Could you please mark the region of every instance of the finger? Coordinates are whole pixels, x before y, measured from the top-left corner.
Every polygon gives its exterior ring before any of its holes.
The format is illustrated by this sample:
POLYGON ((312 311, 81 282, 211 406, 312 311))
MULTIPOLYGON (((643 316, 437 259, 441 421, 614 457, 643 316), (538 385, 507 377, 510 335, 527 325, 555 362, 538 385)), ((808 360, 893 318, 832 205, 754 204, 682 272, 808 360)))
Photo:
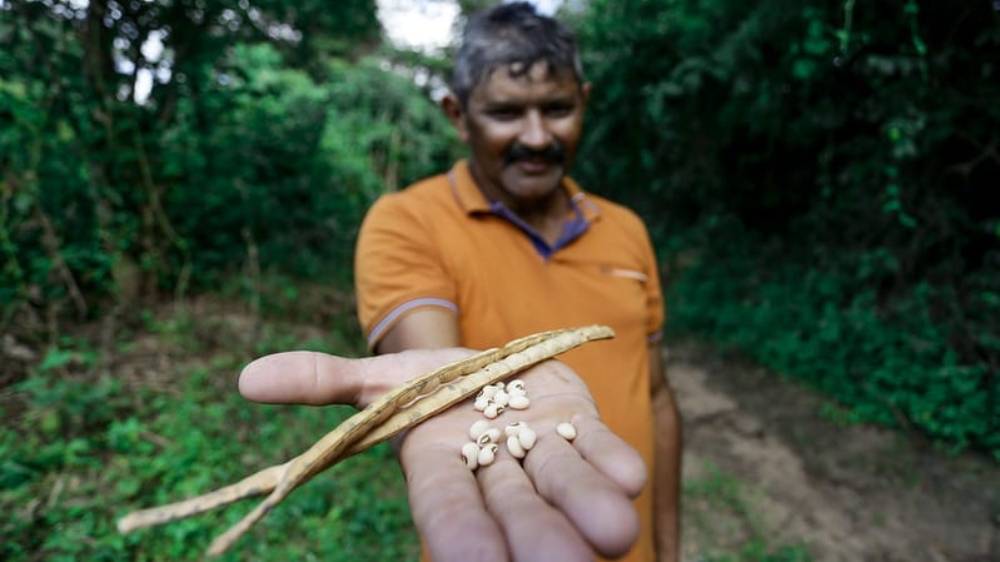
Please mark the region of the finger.
POLYGON ((295 403, 315 405, 335 403, 356 403, 361 389, 362 362, 310 351, 294 351, 273 354, 257 359, 245 367, 239 377, 238 385, 240 394, 250 400, 269 403, 295 403))
POLYGON ((480 562, 507 561, 508 557, 502 532, 486 509, 473 474, 465 465, 457 451, 445 446, 414 447, 408 442, 403 445, 401 457, 406 477, 412 517, 434 562, 465 561, 480 562))
POLYGON ((571 419, 577 431, 577 436, 572 443, 575 448, 591 465, 618 485, 633 499, 639 495, 647 481, 647 471, 644 461, 637 451, 612 431, 594 415, 578 414, 571 419))
POLYGON ((488 510, 498 521, 503 532, 513 560, 517 562, 545 562, 555 560, 570 562, 594 560, 593 552, 587 543, 565 517, 540 497, 519 463, 505 451, 491 466, 478 468, 477 477, 488 510))
POLYGON ((397 385, 442 365, 468 355, 468 350, 448 349, 429 351, 414 351, 362 359, 349 359, 312 351, 298 351, 278 353, 259 358, 246 366, 240 374, 238 384, 241 395, 250 400, 269 403, 290 403, 316 405, 340 403, 364 407, 380 395, 397 385))
POLYGON ((639 531, 639 520, 633 505, 621 487, 599 472, 577 452, 572 445, 553 431, 539 435, 537 442, 524 459, 524 469, 535 485, 539 494, 562 511, 586 540, 603 556, 616 557, 625 554, 637 539, 639 531))

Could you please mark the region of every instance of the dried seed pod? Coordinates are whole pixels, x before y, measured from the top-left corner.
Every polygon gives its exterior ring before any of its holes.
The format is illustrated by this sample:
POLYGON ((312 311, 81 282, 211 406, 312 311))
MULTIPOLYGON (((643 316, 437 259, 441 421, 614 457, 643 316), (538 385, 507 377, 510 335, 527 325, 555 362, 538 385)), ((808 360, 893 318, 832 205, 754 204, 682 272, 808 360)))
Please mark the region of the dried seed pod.
POLYGON ((506 441, 507 448, 511 455, 518 459, 522 459, 526 454, 526 450, 521 444, 518 436, 509 436, 506 441))
POLYGON ((513 395, 519 394, 524 395, 526 394, 526 387, 524 382, 520 379, 516 379, 511 381, 506 385, 505 389, 508 394, 513 395))
POLYGON ((504 430, 504 434, 508 437, 516 435, 521 429, 527 426, 524 422, 518 421, 519 422, 514 422, 507 425, 504 430))
POLYGON ((523 410, 529 407, 530 401, 526 396, 522 395, 512 395, 509 400, 508 404, 511 408, 519 410, 523 410))
POLYGON ((485 420, 478 420, 472 424, 469 430, 469 434, 470 438, 474 440, 478 440, 483 433, 490 428, 489 422, 485 420))
POLYGON ((478 411, 484 411, 488 407, 490 403, 489 399, 484 397, 480 397, 475 400, 474 405, 474 409, 478 411))
POLYGON ((477 392, 484 385, 587 342, 612 337, 615 332, 604 326, 589 326, 571 330, 556 330, 524 337, 509 343, 501 349, 490 349, 412 380, 390 391, 325 435, 306 451, 283 464, 268 467, 236 483, 203 495, 172 504, 134 512, 118 521, 118 530, 124 533, 137 528, 160 524, 186 517, 225 505, 242 498, 263 494, 270 495, 232 527, 213 541, 207 552, 210 557, 223 553, 292 491, 321 471, 345 457, 361 451, 417 424, 477 392))
POLYGON ((478 466, 479 446, 473 442, 468 442, 463 445, 461 452, 462 456, 465 461, 467 467, 471 470, 475 470, 478 466))
POLYGON ((488 466, 494 461, 498 446, 492 443, 481 448, 478 453, 477 460, 479 466, 488 466))
POLYGON ((571 441, 576 437, 577 433, 575 428, 572 423, 564 422, 557 425, 556 430, 559 435, 568 440, 571 441))
POLYGON ((510 399, 510 395, 506 391, 502 390, 498 390, 492 397, 492 401, 499 406, 507 406, 510 399))
POLYGON ((490 442, 495 442, 493 443, 499 442, 500 436, 501 436, 501 432, 498 428, 494 427, 490 427, 482 434, 488 437, 490 442))
POLYGON ((530 427, 524 427, 517 433, 516 438, 525 451, 532 449, 537 439, 537 435, 530 427))
POLYGON ((503 367, 500 368, 510 369, 508 370, 514 371, 517 367, 517 359, 512 359, 508 356, 497 363, 503 367))

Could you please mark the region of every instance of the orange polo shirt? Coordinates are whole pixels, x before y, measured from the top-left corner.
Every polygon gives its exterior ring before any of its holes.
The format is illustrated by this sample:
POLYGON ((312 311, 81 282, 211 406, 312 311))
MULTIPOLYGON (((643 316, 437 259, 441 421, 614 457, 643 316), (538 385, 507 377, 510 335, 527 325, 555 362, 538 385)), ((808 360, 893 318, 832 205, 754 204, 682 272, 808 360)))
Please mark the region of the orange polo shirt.
MULTIPOLYGON (((568 177, 562 184, 574 203, 562 238, 551 248, 522 221, 499 204, 488 201, 476 185, 464 160, 445 173, 381 198, 372 206, 361 228, 355 260, 358 315, 371 347, 406 314, 421 307, 443 307, 457 313, 462 346, 478 349, 499 346, 512 339, 540 331, 599 323, 611 326, 617 334, 613 340, 592 343, 560 356, 588 385, 605 423, 638 450, 652 472, 653 455, 652 418, 647 349, 650 341, 657 338, 663 321, 663 304, 654 253, 643 222, 630 210, 582 190, 568 177)), ((635 501, 643 525, 638 543, 625 559, 631 561, 654 560, 651 485, 635 501)))

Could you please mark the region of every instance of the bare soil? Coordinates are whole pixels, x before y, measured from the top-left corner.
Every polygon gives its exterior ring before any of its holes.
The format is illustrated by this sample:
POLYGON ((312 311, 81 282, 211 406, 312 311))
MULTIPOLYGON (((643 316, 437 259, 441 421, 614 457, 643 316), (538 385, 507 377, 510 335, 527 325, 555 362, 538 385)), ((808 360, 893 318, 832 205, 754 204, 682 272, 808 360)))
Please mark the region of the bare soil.
POLYGON ((668 375, 684 419, 684 494, 682 547, 685 561, 692 562, 721 553, 734 553, 755 537, 764 539, 768 545, 803 545, 814 561, 971 562, 1000 561, 1000 465, 984 456, 970 453, 955 456, 919 437, 894 430, 836 421, 836 407, 821 395, 734 357, 725 357, 693 343, 674 343, 667 351, 668 375))

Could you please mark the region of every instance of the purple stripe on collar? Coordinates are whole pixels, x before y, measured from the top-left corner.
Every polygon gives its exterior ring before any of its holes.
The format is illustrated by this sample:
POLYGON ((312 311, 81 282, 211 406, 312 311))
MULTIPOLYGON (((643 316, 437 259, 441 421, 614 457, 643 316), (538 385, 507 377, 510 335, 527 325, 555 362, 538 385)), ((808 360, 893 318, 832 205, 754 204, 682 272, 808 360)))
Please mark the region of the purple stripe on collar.
POLYGON ((589 222, 584 216, 575 200, 571 198, 570 203, 574 213, 574 218, 565 224, 560 235, 553 245, 549 245, 537 230, 499 201, 495 201, 490 204, 490 209, 493 214, 506 220, 513 224, 528 236, 536 250, 542 258, 547 260, 557 251, 567 246, 585 233, 589 227, 589 222))

